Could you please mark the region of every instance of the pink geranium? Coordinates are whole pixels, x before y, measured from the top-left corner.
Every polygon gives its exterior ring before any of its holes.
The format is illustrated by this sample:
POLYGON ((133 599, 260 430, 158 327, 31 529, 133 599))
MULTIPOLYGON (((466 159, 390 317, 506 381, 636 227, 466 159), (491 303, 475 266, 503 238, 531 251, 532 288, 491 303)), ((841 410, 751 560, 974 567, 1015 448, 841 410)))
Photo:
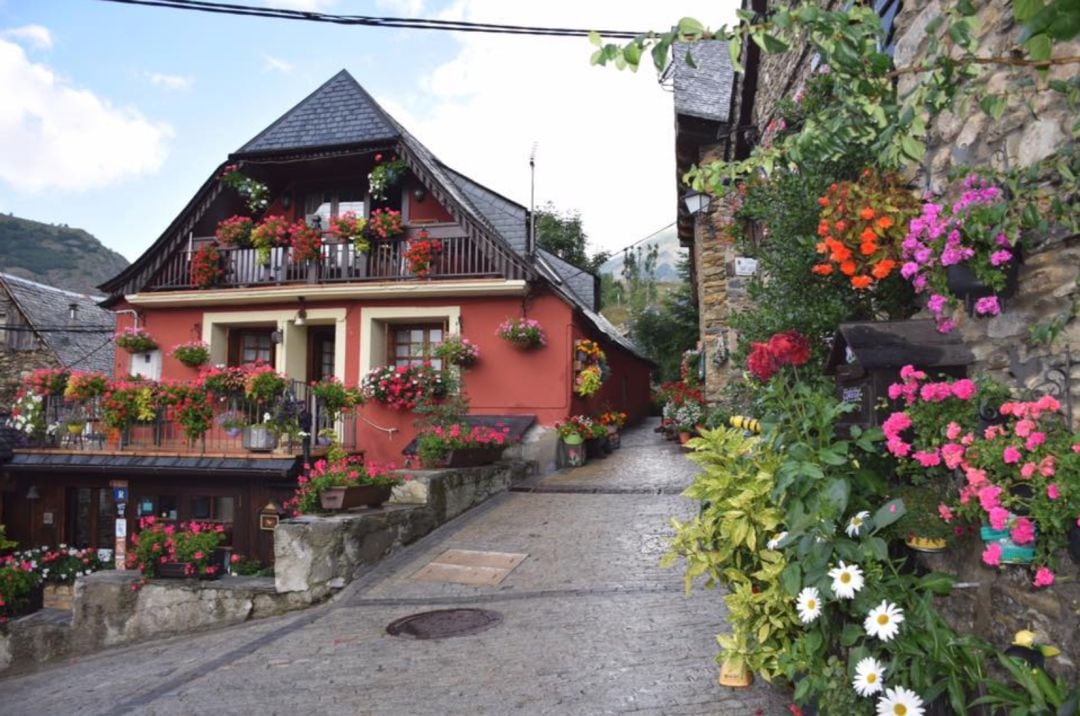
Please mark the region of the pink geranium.
POLYGON ((954 516, 950 508, 946 504, 942 503, 943 504, 939 504, 938 509, 939 515, 943 521, 947 523, 951 522, 954 516))
POLYGON ((989 566, 996 566, 1000 565, 1002 552, 1001 546, 997 543, 990 543, 984 550, 982 554, 982 561, 989 566))
POLYGON ((1046 491, 1048 499, 1052 500, 1056 500, 1059 498, 1060 494, 1058 486, 1056 483, 1049 483, 1046 487, 1046 491))
POLYGON ((1003 530, 1007 525, 1010 514, 1007 510, 1001 507, 993 507, 988 514, 988 519, 992 528, 995 530, 1003 530))
POLYGON ((1040 588, 1049 586, 1053 584, 1055 580, 1055 576, 1054 573, 1045 567, 1038 567, 1033 583, 1036 588, 1040 588))
POLYGON ((1014 446, 1007 446, 1003 451, 1002 460, 1007 464, 1014 464, 1019 462, 1022 456, 1019 450, 1014 446))
POLYGON ((994 508, 1000 506, 999 496, 1003 489, 995 485, 989 485, 978 490, 978 495, 980 503, 984 511, 989 512, 994 508))
POLYGON ((1034 524, 1024 516, 1016 519, 1010 531, 1010 535, 1013 541, 1018 544, 1027 544, 1034 541, 1035 535, 1034 524))

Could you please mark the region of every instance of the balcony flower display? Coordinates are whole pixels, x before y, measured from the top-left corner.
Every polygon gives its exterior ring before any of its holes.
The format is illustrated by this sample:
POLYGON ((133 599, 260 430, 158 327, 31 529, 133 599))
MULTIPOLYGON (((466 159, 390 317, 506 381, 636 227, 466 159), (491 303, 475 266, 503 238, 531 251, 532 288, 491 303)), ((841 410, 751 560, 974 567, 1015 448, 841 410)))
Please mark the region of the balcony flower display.
POLYGON ((236 191, 245 202, 249 210, 253 213, 264 211, 269 206, 269 187, 265 184, 247 176, 240 171, 238 165, 233 164, 225 167, 221 175, 221 182, 236 191))
POLYGON ((404 258, 408 262, 410 272, 422 279, 429 277, 433 269, 433 264, 442 253, 443 247, 440 240, 430 238, 427 230, 421 230, 416 237, 408 241, 404 254, 404 258))
POLYGON ((264 266, 269 264, 272 249, 289 245, 291 224, 285 217, 278 215, 270 215, 265 218, 257 225, 253 229, 251 233, 251 244, 256 250, 256 257, 258 264, 264 266))
POLYGON ((934 202, 924 202, 921 214, 910 221, 907 234, 902 243, 902 276, 910 282, 918 294, 929 294, 927 305, 942 333, 950 332, 956 325, 949 316, 959 305, 959 297, 950 288, 950 274, 968 270, 976 281, 986 287, 972 304, 975 315, 995 316, 1002 310, 998 295, 1006 291, 1010 271, 1015 271, 1019 248, 1018 221, 1010 212, 1011 207, 1002 188, 971 174, 962 182, 960 199, 950 206, 934 202))
POLYGON ((239 397, 244 394, 248 370, 243 366, 211 366, 200 371, 199 380, 211 395, 221 401, 239 397))
POLYGON ((198 382, 189 383, 173 384, 163 388, 163 393, 168 393, 163 402, 173 405, 174 417, 190 444, 194 445, 212 427, 214 420, 214 397, 198 382))
POLYGON ((434 426, 420 433, 417 437, 417 455, 425 466, 434 466, 442 464, 452 452, 466 449, 487 448, 495 449, 503 447, 508 443, 509 427, 500 428, 459 423, 453 423, 445 426, 434 426))
POLYGON ((391 467, 369 463, 365 464, 361 458, 346 456, 341 450, 333 450, 329 459, 320 460, 306 467, 305 472, 298 477, 298 486, 292 499, 285 502, 284 507, 292 510, 294 515, 308 514, 319 510, 321 494, 328 489, 358 487, 367 485, 389 489, 411 479, 392 471, 391 467))
POLYGON ((172 349, 171 354, 172 356, 186 366, 193 368, 197 368, 208 363, 210 356, 210 346, 206 343, 200 340, 195 340, 179 344, 172 349))
POLYGON ((146 579, 158 576, 162 565, 170 563, 182 564, 184 575, 192 577, 213 577, 218 575, 221 567, 213 562, 215 550, 226 540, 224 525, 193 521, 174 524, 157 520, 153 515, 139 520, 140 531, 130 537, 135 549, 128 557, 129 568, 138 568, 146 579))
POLYGON ((251 246, 251 237, 255 222, 248 216, 234 215, 220 222, 215 230, 215 237, 220 244, 227 247, 244 248, 251 246))
POLYGON ((328 420, 331 424, 335 423, 342 412, 354 409, 362 405, 364 399, 363 392, 358 388, 346 386, 333 375, 320 381, 311 384, 312 394, 321 400, 323 408, 327 414, 328 420))
POLYGON ((292 250, 292 257, 294 262, 299 263, 310 261, 317 261, 321 258, 322 240, 321 232, 317 229, 308 225, 301 219, 289 228, 290 243, 292 250))
POLYGON ((400 211, 389 209, 380 209, 373 210, 367 225, 367 231, 374 237, 380 239, 389 239, 404 233, 404 226, 400 211))
POLYGON ((10 425, 16 430, 24 435, 34 438, 43 436, 47 429, 45 414, 44 396, 32 390, 22 389, 16 392, 15 400, 10 412, 10 425))
POLYGON ((198 288, 209 288, 219 283, 224 276, 224 270, 222 266, 222 256, 217 243, 212 241, 203 244, 196 250, 191 259, 191 283, 198 288))
POLYGON ((63 394, 66 400, 73 401, 86 401, 103 396, 110 385, 108 379, 104 374, 74 371, 70 376, 63 394))
POLYGON ((434 349, 434 355, 449 364, 461 367, 471 367, 478 362, 480 355, 479 347, 468 339, 458 335, 450 335, 434 349))
POLYGON ((423 397, 441 398, 446 396, 447 388, 440 372, 434 369, 428 364, 419 365, 385 366, 374 369, 363 378, 362 387, 365 398, 381 403, 394 410, 412 410, 423 397))
POLYGON ((132 354, 141 353, 153 350, 157 348, 157 343, 153 337, 144 329, 139 327, 127 327, 114 336, 114 341, 116 346, 132 354))
POLYGON ((262 363, 251 366, 248 370, 244 382, 244 392, 248 398, 259 404, 268 404, 273 402, 283 395, 288 385, 286 377, 278 373, 269 365, 262 363))
POLYGON ((887 279, 899 266, 900 246, 905 234, 908 220, 918 214, 918 203, 910 191, 902 185, 896 177, 882 176, 868 169, 863 171, 858 180, 834 183, 818 201, 821 209, 817 231, 820 240, 816 248, 826 259, 812 268, 815 274, 827 276, 837 272, 848 278, 853 289, 861 291, 871 289, 875 283, 887 279))
POLYGON ((527 350, 546 346, 547 341, 545 332, 539 321, 523 317, 518 318, 507 318, 496 331, 496 335, 520 349, 527 350))
POLYGON ((355 253, 365 253, 371 248, 367 236, 367 220, 352 211, 348 211, 339 216, 331 217, 330 222, 330 231, 339 241, 352 242, 355 253))
POLYGON ((108 428, 122 430, 137 422, 152 422, 157 416, 158 393, 156 384, 145 381, 118 381, 111 384, 102 401, 103 421, 108 428))
POLYGON ((63 369, 43 369, 34 370, 24 381, 25 388, 41 396, 58 396, 64 394, 70 375, 70 371, 63 369))
POLYGON ((387 193, 389 188, 399 183, 403 177, 407 166, 403 160, 392 155, 388 160, 380 153, 374 155, 375 165, 368 177, 371 197, 381 201, 387 200, 387 193))

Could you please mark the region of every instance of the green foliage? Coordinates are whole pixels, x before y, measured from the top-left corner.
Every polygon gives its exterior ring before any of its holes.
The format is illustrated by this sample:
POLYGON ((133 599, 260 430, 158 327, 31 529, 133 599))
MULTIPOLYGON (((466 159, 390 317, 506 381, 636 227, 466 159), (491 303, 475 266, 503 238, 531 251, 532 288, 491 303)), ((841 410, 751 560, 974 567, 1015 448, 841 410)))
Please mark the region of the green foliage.
POLYGON ((83 230, 24 219, 8 215, 0 215, 0 264, 4 272, 18 275, 49 285, 86 294, 98 294, 97 285, 111 278, 128 266, 127 260, 119 254, 106 248, 92 235, 83 230))
POLYGON ((635 312, 632 307, 639 301, 632 294, 630 299, 631 311, 629 321, 630 335, 645 355, 658 364, 661 382, 680 379, 679 366, 684 352, 695 347, 698 340, 698 306, 689 281, 689 260, 684 257, 678 263, 679 283, 655 302, 642 304, 640 310, 635 312))
POLYGON ((575 211, 560 212, 551 201, 535 211, 535 236, 537 246, 548 251, 569 263, 590 273, 596 273, 601 265, 611 257, 609 253, 601 251, 589 256, 587 252, 588 239, 583 229, 579 212, 575 211))
POLYGON ((0 553, 4 552, 16 546, 18 543, 7 538, 4 525, 0 523, 0 553))

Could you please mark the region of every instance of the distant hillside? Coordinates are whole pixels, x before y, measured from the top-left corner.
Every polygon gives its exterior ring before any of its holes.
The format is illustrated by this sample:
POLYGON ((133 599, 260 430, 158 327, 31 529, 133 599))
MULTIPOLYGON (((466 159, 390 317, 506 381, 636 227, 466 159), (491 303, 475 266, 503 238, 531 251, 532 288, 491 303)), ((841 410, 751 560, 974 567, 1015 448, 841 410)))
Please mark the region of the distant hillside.
MULTIPOLYGON (((676 227, 672 226, 659 232, 652 238, 639 245, 645 247, 655 244, 659 246, 659 253, 656 272, 656 280, 661 283, 677 281, 678 277, 676 267, 679 259, 684 256, 686 250, 680 247, 676 227)), ((619 253, 600 266, 599 273, 604 274, 612 274, 618 281, 622 279, 621 271, 623 266, 623 254, 619 253)))
POLYGON ((99 240, 84 230, 39 222, 7 215, 0 215, 0 271, 68 290, 92 294, 99 293, 97 285, 112 277, 129 264, 123 256, 103 246, 99 240))

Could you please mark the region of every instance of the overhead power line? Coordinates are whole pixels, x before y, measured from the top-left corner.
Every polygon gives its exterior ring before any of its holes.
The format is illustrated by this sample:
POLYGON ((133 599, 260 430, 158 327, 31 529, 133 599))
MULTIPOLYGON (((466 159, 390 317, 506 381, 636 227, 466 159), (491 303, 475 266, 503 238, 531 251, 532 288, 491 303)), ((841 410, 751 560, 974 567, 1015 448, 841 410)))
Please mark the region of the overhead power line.
MULTIPOLYGON (((521 25, 412 18, 336 14, 217 2, 206 0, 100 0, 106 2, 240 16, 245 16, 358 26, 518 35, 561 37, 587 37, 592 30, 575 28, 526 26, 521 25)), ((597 30, 603 37, 611 39, 631 39, 648 33, 641 31, 609 30, 597 30)))

